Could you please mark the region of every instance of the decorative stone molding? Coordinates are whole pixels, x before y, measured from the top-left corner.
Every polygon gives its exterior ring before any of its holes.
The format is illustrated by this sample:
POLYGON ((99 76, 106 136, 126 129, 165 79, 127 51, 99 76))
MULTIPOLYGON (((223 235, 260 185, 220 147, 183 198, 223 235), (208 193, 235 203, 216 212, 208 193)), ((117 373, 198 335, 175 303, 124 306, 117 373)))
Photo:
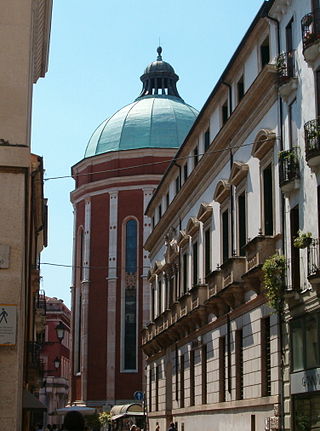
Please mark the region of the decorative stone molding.
POLYGON ((201 203, 197 216, 197 219, 202 222, 204 223, 206 221, 212 216, 213 209, 212 205, 209 204, 205 202, 201 203))
POLYGON ((229 180, 228 182, 233 185, 236 186, 247 176, 249 170, 249 166, 247 164, 237 161, 235 161, 232 166, 230 175, 229 180))
POLYGON ((229 197, 230 191, 230 187, 231 187, 228 181, 223 179, 219 181, 216 187, 214 195, 214 200, 220 203, 221 204, 229 197))
POLYGON ((272 130, 268 129, 261 129, 256 136, 252 150, 252 156, 257 158, 260 160, 270 151, 273 149, 276 137, 275 133, 272 130))
POLYGON ((198 219, 194 217, 191 217, 188 222, 186 228, 186 234, 190 236, 192 236, 197 232, 200 227, 200 223, 198 219))

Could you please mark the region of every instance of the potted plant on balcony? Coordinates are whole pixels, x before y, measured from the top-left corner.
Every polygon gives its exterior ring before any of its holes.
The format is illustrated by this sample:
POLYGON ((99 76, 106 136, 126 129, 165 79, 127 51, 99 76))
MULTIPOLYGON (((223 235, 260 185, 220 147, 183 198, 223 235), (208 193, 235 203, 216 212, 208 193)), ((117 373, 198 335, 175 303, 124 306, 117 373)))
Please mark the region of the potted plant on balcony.
POLYGON ((276 63, 276 67, 278 74, 279 78, 282 80, 285 78, 287 78, 287 67, 285 59, 285 53, 281 53, 277 58, 276 63))
POLYGON ((283 309, 283 296, 285 285, 286 257, 282 255, 276 254, 266 259, 262 267, 264 278, 264 286, 265 292, 269 305, 275 310, 279 312, 283 309))
POLYGON ((299 230, 298 232, 298 236, 294 239, 293 243, 294 247, 301 249, 308 247, 312 242, 312 233, 310 232, 303 232, 299 230))
POLYGON ((291 164, 292 163, 297 163, 298 161, 297 153, 295 150, 295 148, 291 148, 293 149, 280 151, 279 155, 279 159, 280 161, 284 161, 291 164))

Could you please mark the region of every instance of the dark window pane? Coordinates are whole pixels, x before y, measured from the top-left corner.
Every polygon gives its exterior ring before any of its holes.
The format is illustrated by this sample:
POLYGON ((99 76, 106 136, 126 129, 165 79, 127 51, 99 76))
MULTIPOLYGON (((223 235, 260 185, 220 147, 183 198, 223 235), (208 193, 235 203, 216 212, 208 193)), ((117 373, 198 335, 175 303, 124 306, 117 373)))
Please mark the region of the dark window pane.
POLYGON ((197 242, 193 244, 193 283, 195 286, 198 282, 198 244, 197 242))
POLYGON ((224 125, 228 119, 228 105, 227 100, 222 107, 222 125, 224 125))
POLYGON ((126 259, 125 264, 126 274, 125 299, 124 314, 125 312, 124 332, 125 336, 124 341, 124 369, 136 369, 136 282, 137 260, 137 222, 134 220, 129 220, 126 224, 126 238, 125 253, 126 259))
POLYGON ((302 319, 297 319, 292 322, 291 326, 292 348, 292 371, 299 371, 304 369, 303 352, 303 323, 302 319))
POLYGON ((264 231, 265 235, 273 235, 273 190, 272 173, 272 169, 271 164, 263 170, 263 189, 264 195, 263 193, 264 215, 264 231))
POLYGON ((205 151, 207 151, 209 147, 210 143, 210 131, 208 128, 206 132, 205 131, 204 140, 204 147, 205 151))
POLYGON ((225 262, 229 257, 229 219, 228 210, 226 210, 222 215, 222 219, 223 247, 223 262, 225 262))
POLYGON ((210 260, 211 256, 211 234, 210 229, 207 229, 205 232, 205 275, 208 275, 211 271, 211 264, 210 260))
POLYGON ((195 147, 193 151, 194 159, 194 167, 196 167, 198 163, 199 160, 198 147, 195 147))
POLYGON ((238 220, 239 232, 238 230, 239 238, 239 253, 240 257, 245 255, 245 251, 244 247, 246 243, 246 203, 245 192, 238 197, 238 220))
POLYGON ((242 99, 244 95, 244 78, 242 75, 237 84, 237 88, 238 102, 239 103, 242 99))
POLYGON ((270 59, 270 54, 269 41, 269 37, 267 37, 262 44, 260 48, 261 56, 261 64, 262 68, 267 64, 269 63, 270 59))

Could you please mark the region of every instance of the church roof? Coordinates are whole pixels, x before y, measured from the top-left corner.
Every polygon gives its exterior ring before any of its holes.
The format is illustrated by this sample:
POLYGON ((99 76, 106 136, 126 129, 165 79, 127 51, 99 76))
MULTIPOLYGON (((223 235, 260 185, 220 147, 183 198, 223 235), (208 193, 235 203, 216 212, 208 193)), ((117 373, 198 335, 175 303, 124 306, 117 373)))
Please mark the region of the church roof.
POLYGON ((196 109, 184 102, 177 91, 176 84, 179 78, 170 64, 162 60, 162 48, 159 46, 157 60, 151 63, 145 70, 140 79, 143 83, 143 88, 138 98, 132 103, 124 107, 108 118, 96 129, 90 139, 85 152, 85 158, 108 152, 142 148, 179 148, 189 131, 198 113, 196 109))

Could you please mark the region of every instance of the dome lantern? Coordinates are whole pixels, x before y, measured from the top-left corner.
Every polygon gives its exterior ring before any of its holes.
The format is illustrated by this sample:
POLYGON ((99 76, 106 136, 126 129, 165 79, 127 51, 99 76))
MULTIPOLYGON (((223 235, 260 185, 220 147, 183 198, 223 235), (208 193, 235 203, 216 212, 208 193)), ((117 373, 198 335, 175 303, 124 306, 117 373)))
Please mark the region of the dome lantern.
POLYGON ((138 99, 141 97, 153 95, 167 95, 176 97, 181 99, 181 98, 176 87, 176 83, 179 79, 179 77, 175 72, 172 66, 168 62, 163 61, 162 56, 162 48, 160 45, 157 49, 158 57, 157 55, 157 60, 153 62, 145 69, 144 74, 140 78, 143 84, 143 87, 138 99))
POLYGON ((132 103, 120 109, 98 126, 92 135, 87 146, 84 157, 90 157, 110 152, 146 148, 179 148, 188 133, 198 114, 196 109, 184 102, 177 91, 176 84, 179 78, 170 64, 162 60, 162 49, 159 45, 157 49, 157 60, 148 65, 140 79, 143 83, 143 88, 139 97, 132 103))

